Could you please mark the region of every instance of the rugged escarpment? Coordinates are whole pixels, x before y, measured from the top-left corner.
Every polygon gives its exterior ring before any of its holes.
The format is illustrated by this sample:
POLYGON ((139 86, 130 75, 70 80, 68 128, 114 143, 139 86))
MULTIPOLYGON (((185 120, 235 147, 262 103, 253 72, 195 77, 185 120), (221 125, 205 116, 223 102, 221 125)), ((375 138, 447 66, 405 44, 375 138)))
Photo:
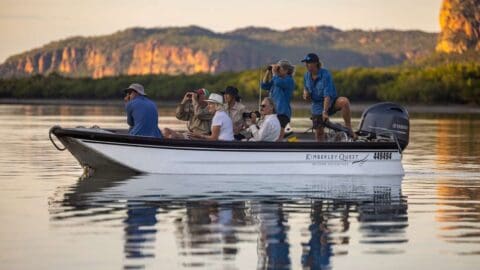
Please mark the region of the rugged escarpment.
POLYGON ((329 68, 342 68, 350 66, 386 66, 400 63, 408 59, 414 59, 431 53, 434 49, 436 41, 436 34, 417 31, 397 31, 393 30, 373 31, 363 31, 359 30, 343 31, 330 27, 315 27, 295 28, 285 31, 276 31, 271 29, 250 27, 221 34, 197 27, 159 28, 152 29, 136 28, 129 29, 106 36, 94 37, 76 37, 50 43, 42 47, 8 58, 0 67, 0 77, 9 77, 56 73, 73 77, 89 77, 98 78, 118 75, 171 74, 216 73, 226 71, 236 71, 260 67, 284 57, 297 64, 306 52, 317 52, 329 68))
POLYGON ((441 31, 436 49, 438 52, 455 53, 461 53, 470 50, 480 51, 480 0, 444 0, 442 6, 440 13, 440 19, 441 31))

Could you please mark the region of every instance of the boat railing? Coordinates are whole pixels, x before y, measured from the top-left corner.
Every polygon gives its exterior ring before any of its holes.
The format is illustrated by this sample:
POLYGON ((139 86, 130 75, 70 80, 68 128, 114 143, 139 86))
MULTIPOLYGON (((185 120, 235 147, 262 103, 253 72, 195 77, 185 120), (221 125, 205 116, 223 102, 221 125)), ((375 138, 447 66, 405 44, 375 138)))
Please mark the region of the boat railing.
POLYGON ((375 129, 376 131, 378 130, 381 132, 377 132, 374 134, 378 137, 388 138, 391 141, 395 142, 400 153, 402 153, 402 149, 400 143, 398 139, 397 134, 405 134, 405 132, 395 130, 387 129, 388 128, 379 127, 369 126, 370 129, 375 129))
POLYGON ((63 151, 67 149, 65 146, 62 148, 57 145, 53 139, 52 134, 55 135, 54 132, 54 130, 61 128, 60 126, 56 125, 57 126, 53 126, 49 131, 49 138, 51 142, 56 149, 60 151, 63 151))

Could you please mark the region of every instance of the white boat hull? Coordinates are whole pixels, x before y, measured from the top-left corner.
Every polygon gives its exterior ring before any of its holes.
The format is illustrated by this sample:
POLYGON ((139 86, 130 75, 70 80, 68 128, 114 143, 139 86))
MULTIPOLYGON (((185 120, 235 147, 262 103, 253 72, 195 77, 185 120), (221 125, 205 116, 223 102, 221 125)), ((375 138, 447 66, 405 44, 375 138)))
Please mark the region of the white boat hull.
POLYGON ((98 130, 84 129, 63 129, 55 126, 51 131, 83 166, 97 170, 118 172, 123 170, 136 173, 171 174, 224 175, 364 175, 368 176, 389 175, 403 175, 404 171, 401 163, 402 155, 395 143, 375 142, 352 142, 330 143, 304 142, 238 142, 169 140, 125 135, 98 130))
POLYGON ((248 151, 237 149, 180 148, 158 147, 117 143, 113 144, 99 143, 95 141, 78 139, 78 143, 104 156, 109 157, 117 163, 143 173, 182 174, 265 175, 285 174, 298 175, 296 174, 309 175, 404 175, 401 160, 401 154, 397 151, 386 150, 364 151, 347 150, 343 151, 327 150, 322 151, 293 149, 248 151), (381 160, 376 156, 386 157, 381 160))

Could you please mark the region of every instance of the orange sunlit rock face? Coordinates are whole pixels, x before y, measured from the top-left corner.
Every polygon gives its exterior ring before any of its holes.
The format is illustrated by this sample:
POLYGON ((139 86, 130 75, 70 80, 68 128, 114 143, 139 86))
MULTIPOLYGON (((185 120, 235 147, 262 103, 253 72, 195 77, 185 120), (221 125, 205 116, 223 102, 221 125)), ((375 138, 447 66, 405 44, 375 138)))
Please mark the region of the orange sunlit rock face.
POLYGON ((212 59, 211 53, 182 46, 179 47, 160 44, 158 41, 147 41, 135 45, 132 54, 130 62, 125 63, 121 52, 117 50, 107 53, 100 50, 92 46, 88 46, 81 48, 66 47, 62 49, 48 52, 39 52, 31 56, 28 56, 19 60, 14 67, 19 74, 48 74, 54 72, 72 76, 82 75, 97 78, 122 74, 135 75, 160 74, 183 74, 206 73, 214 73, 218 71, 219 63, 218 59, 212 59))
POLYGON ((440 52, 453 53, 462 53, 470 49, 476 50, 480 50, 480 0, 444 0, 441 8, 439 20, 440 20, 441 32, 436 50, 440 52))
POLYGON ((32 74, 35 70, 33 61, 29 56, 26 60, 26 62, 24 68, 25 73, 30 74, 32 74))
POLYGON ((157 41, 147 41, 147 42, 136 44, 134 48, 133 58, 128 70, 127 74, 132 75, 157 74, 165 73, 168 74, 181 74, 179 73, 191 74, 201 72, 207 73, 216 71, 216 67, 210 59, 209 55, 205 52, 201 51, 195 51, 191 48, 170 46, 161 44, 157 41))
POLYGON ((75 64, 77 55, 78 55, 75 48, 71 48, 67 47, 63 49, 61 61, 59 69, 60 72, 65 73, 70 73, 74 72, 75 68, 75 64))
POLYGON ((115 61, 107 59, 107 56, 94 48, 88 48, 86 53, 85 60, 86 65, 91 74, 93 78, 101 78, 103 77, 116 75, 119 73, 115 67, 115 61))

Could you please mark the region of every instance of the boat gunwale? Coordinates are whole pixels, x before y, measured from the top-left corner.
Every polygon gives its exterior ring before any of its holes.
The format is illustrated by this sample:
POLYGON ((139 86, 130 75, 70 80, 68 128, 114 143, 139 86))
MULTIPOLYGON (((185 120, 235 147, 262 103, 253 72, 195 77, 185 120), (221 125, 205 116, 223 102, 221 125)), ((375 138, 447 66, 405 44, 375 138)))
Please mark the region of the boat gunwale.
POLYGON ((305 142, 257 142, 223 141, 179 140, 181 139, 163 139, 151 137, 127 135, 123 134, 97 132, 88 130, 80 130, 73 128, 64 128, 56 126, 51 128, 51 132, 60 139, 62 137, 70 137, 78 139, 83 139, 101 142, 121 143, 144 146, 163 146, 171 148, 188 148, 221 149, 256 150, 291 150, 296 149, 305 151, 340 150, 357 150, 386 151, 384 150, 400 152, 395 142, 305 142))

